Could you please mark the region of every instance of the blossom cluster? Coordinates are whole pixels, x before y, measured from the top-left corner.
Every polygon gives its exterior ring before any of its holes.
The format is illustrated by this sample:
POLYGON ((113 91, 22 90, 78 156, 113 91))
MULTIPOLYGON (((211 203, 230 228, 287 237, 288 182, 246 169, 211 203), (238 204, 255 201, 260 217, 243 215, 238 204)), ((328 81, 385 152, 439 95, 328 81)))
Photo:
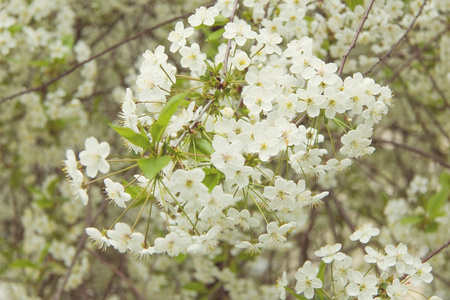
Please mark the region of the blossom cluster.
POLYGON ((426 256, 448 240, 450 179, 445 171, 450 128, 446 117, 450 54, 447 20, 449 9, 446 0, 318 1, 220 0, 207 7, 197 1, 151 1, 113 2, 58 0, 53 6, 42 0, 13 0, 0 5, 0 95, 0 158, 0 176, 5 182, 0 202, 5 203, 0 220, 6 230, 2 236, 0 293, 11 299, 59 299, 55 291, 78 299, 81 290, 87 298, 182 298, 276 299, 288 292, 300 298, 402 299, 407 296, 447 294, 448 254, 442 251, 430 261, 442 275, 432 278, 426 256), (115 275, 108 284, 98 276, 100 262, 125 280, 113 285, 115 275), (177 16, 170 32, 156 23, 187 10, 194 13, 177 16), (106 255, 103 259, 84 242, 85 232, 106 255), (116 119, 119 104, 118 124, 108 130, 103 121, 116 119), (63 153, 67 182, 58 174, 63 153), (277 288, 272 283, 285 270, 277 288), (120 260, 119 272, 110 267, 120 260), (354 32, 366 20, 358 37, 354 32), (103 213, 106 203, 115 205, 103 213), (297 279, 290 287, 288 277, 297 279), (398 101, 394 110, 394 90, 398 101), (346 61, 341 58, 351 52, 346 61))

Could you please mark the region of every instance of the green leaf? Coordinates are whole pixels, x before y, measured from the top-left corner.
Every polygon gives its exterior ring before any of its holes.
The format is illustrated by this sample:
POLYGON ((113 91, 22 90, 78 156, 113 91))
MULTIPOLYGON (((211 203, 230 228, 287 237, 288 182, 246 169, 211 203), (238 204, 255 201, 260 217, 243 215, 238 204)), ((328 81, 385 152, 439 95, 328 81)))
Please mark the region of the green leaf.
POLYGON ((215 22, 213 26, 213 27, 217 26, 221 26, 226 25, 229 21, 229 19, 225 17, 221 14, 219 14, 219 15, 215 17, 215 22))
POLYGON ((29 62, 29 65, 33 67, 42 67, 47 66, 51 63, 49 61, 45 60, 33 60, 29 62))
POLYGON ((436 232, 438 229, 439 224, 438 223, 433 221, 434 222, 429 223, 425 228, 425 232, 429 233, 434 232, 436 232))
POLYGON ((74 43, 74 36, 72 35, 67 35, 62 38, 62 43, 66 46, 70 48, 72 48, 74 43))
POLYGON ((131 143, 135 145, 144 149, 144 150, 149 148, 150 146, 150 142, 148 138, 145 133, 141 132, 137 133, 131 129, 126 127, 117 126, 110 123, 109 126, 112 128, 120 135, 131 143))
POLYGON ((401 224, 418 224, 423 222, 424 220, 424 216, 409 216, 401 219, 401 224))
POLYGON ((213 32, 208 36, 207 41, 212 41, 220 39, 225 31, 225 29, 223 28, 220 29, 213 32))
POLYGON ((32 268, 37 269, 38 267, 39 266, 35 263, 29 260, 23 259, 19 259, 14 261, 9 264, 9 267, 14 268, 32 268))
POLYGON ((12 34, 10 35, 14 35, 17 32, 21 30, 22 30, 23 26, 24 25, 16 24, 11 26, 8 29, 8 31, 12 34))
POLYGON ((444 172, 442 172, 439 177, 439 181, 441 185, 441 187, 440 191, 431 196, 431 197, 425 204, 425 210, 431 215, 429 216, 439 215, 440 213, 440 209, 444 207, 448 199, 449 194, 450 190, 450 175, 444 172))
POLYGON ((199 282, 187 282, 183 287, 183 289, 188 290, 195 291, 201 293, 207 293, 208 291, 208 290, 205 285, 199 282))
POLYGON ((47 187, 47 191, 49 195, 53 195, 59 182, 59 178, 56 178, 50 182, 47 187))
POLYGON ((209 141, 209 140, 202 138, 196 138, 194 139, 195 147, 199 150, 204 154, 209 156, 213 153, 215 152, 215 151, 210 142, 209 141))
POLYGON ((144 188, 139 186, 129 185, 128 186, 128 182, 126 180, 122 179, 122 183, 125 188, 125 192, 129 194, 133 198, 131 199, 136 199, 136 201, 133 205, 132 207, 136 207, 141 205, 144 203, 147 196, 148 195, 144 192, 143 191, 144 188))
POLYGON ((180 263, 183 263, 186 259, 187 258, 186 254, 180 253, 182 254, 177 255, 179 256, 172 257, 174 260, 180 263))
POLYGON ((322 281, 322 283, 324 282, 324 278, 326 266, 327 265, 322 259, 321 261, 317 277, 318 278, 322 281))
POLYGON ((286 286, 285 287, 284 286, 285 290, 295 297, 297 299, 304 300, 308 300, 307 298, 301 295, 296 294, 295 291, 294 291, 290 288, 286 286))
POLYGON ((155 143, 159 142, 163 134, 165 129, 169 122, 172 116, 183 101, 188 102, 184 100, 188 93, 186 92, 174 96, 170 98, 168 102, 165 104, 160 113, 157 121, 152 125, 151 130, 152 142, 155 143))
POLYGON ((356 7, 356 6, 360 5, 364 7, 364 0, 346 0, 345 2, 349 8, 350 8, 353 12, 356 7))
MULTIPOLYGON (((319 268, 319 270, 317 276, 322 282, 323 284, 324 280, 326 266, 327 265, 322 259, 319 268)), ((323 291, 323 287, 322 289, 318 289, 316 292, 319 299, 322 300, 324 299, 323 291)))
POLYGON ((49 208, 53 207, 53 202, 46 198, 41 198, 35 201, 35 203, 40 207, 46 209, 44 208, 49 208))
POLYGON ((159 171, 163 168, 169 163, 171 159, 170 156, 161 156, 163 157, 151 158, 143 158, 138 160, 138 164, 140 168, 144 173, 144 174, 149 181, 153 180, 155 176, 159 173, 159 171))
POLYGON ((221 172, 216 174, 207 174, 202 182, 205 186, 207 186, 210 192, 214 189, 215 186, 217 186, 222 176, 221 172))

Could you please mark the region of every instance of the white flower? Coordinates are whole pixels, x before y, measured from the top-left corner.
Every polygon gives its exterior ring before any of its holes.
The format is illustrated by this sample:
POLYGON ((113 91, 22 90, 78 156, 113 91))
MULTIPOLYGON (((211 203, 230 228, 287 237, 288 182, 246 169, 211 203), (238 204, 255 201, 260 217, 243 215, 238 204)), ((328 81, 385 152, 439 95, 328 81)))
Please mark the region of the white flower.
POLYGON ((232 61, 233 65, 239 70, 242 71, 247 68, 250 64, 251 61, 246 52, 242 51, 240 51, 233 57, 232 61))
POLYGON ((263 245, 262 243, 251 244, 253 243, 246 241, 241 241, 240 243, 236 244, 236 248, 245 249, 243 254, 250 255, 260 254, 261 252, 260 248, 264 246, 263 245))
POLYGON ((276 285, 276 289, 277 291, 280 295, 280 300, 285 300, 286 298, 286 293, 285 286, 286 288, 289 284, 289 282, 288 282, 286 273, 284 270, 282 277, 278 277, 276 285))
POLYGON ((267 225, 267 233, 265 234, 260 235, 258 239, 265 247, 275 247, 287 241, 287 240, 285 236, 288 232, 289 231, 296 226, 296 222, 291 222, 287 224, 285 224, 279 227, 276 222, 272 222, 267 225))
POLYGON ((319 268, 312 266, 310 261, 306 261, 301 269, 299 268, 294 277, 298 280, 295 287, 296 293, 304 293, 305 297, 309 299, 313 298, 314 294, 314 289, 318 289, 322 287, 322 281, 318 278, 316 278, 319 268))
POLYGON ((341 249, 342 245, 338 243, 334 245, 327 245, 316 251, 313 253, 318 257, 322 257, 323 262, 327 263, 331 263, 334 259, 339 261, 343 260, 346 256, 343 252, 337 252, 341 249))
POLYGON ((123 185, 117 182, 113 182, 111 179, 107 178, 104 181, 105 186, 106 186, 105 190, 107 193, 109 198, 113 201, 114 201, 117 206, 124 208, 126 208, 125 202, 129 201, 131 199, 131 195, 130 195, 124 191, 124 189, 123 185))
POLYGON ((86 233, 98 248, 98 249, 102 249, 102 251, 105 251, 108 246, 109 248, 110 244, 110 240, 101 232, 97 229, 93 227, 89 227, 85 229, 85 231, 86 233))
POLYGON ((379 235, 380 231, 378 228, 372 228, 372 224, 370 223, 366 223, 352 234, 350 236, 350 240, 355 241, 359 240, 361 243, 366 244, 370 240, 372 236, 376 236, 379 235))
POLYGON ((406 295, 408 291, 408 290, 407 286, 401 283, 400 282, 398 278, 394 279, 393 283, 387 287, 386 291, 391 300, 403 300, 406 295))
POLYGON ((212 145, 215 150, 215 152, 211 154, 211 163, 219 170, 225 173, 229 170, 235 171, 241 168, 244 164, 245 160, 241 153, 242 151, 242 143, 238 140, 230 144, 225 138, 217 134, 214 138, 212 145))
POLYGON ((211 26, 214 24, 215 20, 214 18, 219 14, 219 10, 215 7, 211 7, 207 9, 206 7, 202 6, 200 8, 196 9, 195 13, 188 18, 188 21, 191 26, 196 27, 202 24, 206 25, 207 26, 211 26))
POLYGON ((407 252, 407 246, 402 243, 401 243, 396 247, 390 244, 385 247, 385 250, 388 256, 392 257, 396 260, 396 264, 395 264, 397 272, 401 274, 405 273, 406 269, 410 269, 412 267, 413 261, 413 257, 409 254, 407 252))
POLYGON ((256 40, 261 44, 265 45, 265 50, 267 54, 278 53, 276 54, 281 54, 281 50, 279 46, 278 46, 282 41, 282 40, 281 36, 277 33, 273 33, 268 30, 269 29, 263 28, 261 30, 260 28, 260 33, 256 36, 256 40))
POLYGON ((356 130, 351 130, 341 138, 341 141, 344 146, 340 150, 341 153, 349 157, 353 157, 357 158, 363 156, 374 153, 375 147, 369 147, 372 141, 368 138, 372 136, 372 131, 368 128, 362 125, 359 125, 356 130))
POLYGON ((82 172, 78 170, 78 163, 75 156, 74 151, 70 149, 66 151, 67 160, 63 161, 64 166, 65 166, 63 170, 66 172, 68 177, 73 179, 74 178, 78 178, 83 177, 82 172))
POLYGON ((132 233, 130 227, 125 223, 119 222, 115 224, 114 230, 108 230, 107 235, 110 239, 110 244, 121 253, 126 252, 128 248, 131 250, 139 247, 138 245, 144 242, 144 236, 140 233, 132 233))
POLYGON ((204 61, 207 57, 202 53, 200 52, 200 48, 198 44, 197 43, 193 43, 190 47, 185 46, 180 49, 179 52, 182 56, 181 61, 180 61, 182 66, 186 68, 188 68, 194 71, 195 70, 200 70, 205 65, 204 61))
POLYGON ((257 35, 257 33, 251 30, 251 26, 248 24, 243 20, 238 20, 236 23, 236 21, 232 23, 227 23, 224 28, 225 28, 225 32, 223 33, 223 37, 227 39, 235 39, 237 45, 242 46, 244 45, 248 38, 249 39, 254 39, 257 35))
POLYGON ((422 281, 423 282, 427 283, 431 283, 433 279, 433 277, 430 273, 432 269, 431 265, 427 262, 423 263, 422 262, 419 258, 414 258, 413 264, 414 268, 414 272, 411 277, 410 279, 411 283, 415 285, 420 285, 422 281))
POLYGON ((396 262, 394 258, 390 256, 386 256, 382 254, 384 253, 378 252, 369 246, 366 246, 365 249, 367 255, 364 256, 364 260, 368 263, 377 263, 377 265, 380 269, 384 271, 388 269, 388 267, 393 266, 394 266, 396 262))
POLYGON ((210 229, 207 233, 200 236, 193 236, 194 243, 187 248, 188 253, 193 253, 202 254, 204 255, 210 253, 215 248, 218 243, 216 239, 217 236, 220 232, 220 227, 218 226, 214 226, 214 227, 210 229))
POLYGON ((154 249, 156 253, 162 253, 166 252, 171 257, 177 256, 181 253, 185 253, 187 248, 191 243, 191 239, 187 236, 182 236, 175 232, 171 232, 163 238, 157 238, 154 243, 155 243, 154 249))
POLYGON ((87 167, 86 169, 86 173, 89 177, 93 178, 97 175, 98 171, 105 173, 109 172, 110 167, 106 159, 109 154, 110 150, 110 146, 107 142, 103 142, 99 144, 95 137, 86 138, 85 145, 86 150, 80 152, 79 156, 81 164, 87 167))
POLYGON ((175 52, 182 47, 186 45, 186 38, 190 37, 194 32, 194 28, 191 27, 185 28, 183 22, 179 21, 175 26, 175 30, 170 32, 168 38, 168 40, 172 42, 172 44, 170 48, 170 51, 174 53, 175 52))
POLYGON ((358 296, 358 300, 373 300, 373 295, 377 294, 378 290, 376 286, 378 282, 377 278, 373 275, 367 275, 365 276, 356 270, 354 273, 354 281, 349 284, 346 288, 346 290, 349 296, 358 296))
POLYGON ((227 213, 228 217, 232 219, 233 224, 239 228, 245 231, 249 230, 251 226, 252 227, 255 228, 260 226, 260 224, 259 220, 253 217, 251 217, 250 213, 247 209, 243 209, 243 210, 239 212, 239 211, 232 207, 228 209, 227 213))
POLYGON ((320 108, 322 108, 326 101, 325 97, 319 94, 317 87, 312 86, 308 86, 306 90, 299 88, 296 93, 300 100, 297 103, 297 112, 302 112, 306 111, 309 117, 317 117, 320 113, 320 108))
POLYGON ((75 199, 79 199, 82 201, 83 205, 87 205, 89 199, 86 188, 83 188, 83 184, 84 178, 81 172, 76 176, 71 179, 73 180, 69 180, 69 183, 71 187, 72 195, 74 195, 75 199))
POLYGON ((292 210, 296 208, 296 204, 295 200, 292 195, 296 187, 295 182, 291 180, 287 180, 283 178, 278 178, 275 182, 275 186, 268 186, 264 188, 264 192, 263 194, 266 198, 270 200, 269 206, 273 210, 282 210, 287 209, 292 210))

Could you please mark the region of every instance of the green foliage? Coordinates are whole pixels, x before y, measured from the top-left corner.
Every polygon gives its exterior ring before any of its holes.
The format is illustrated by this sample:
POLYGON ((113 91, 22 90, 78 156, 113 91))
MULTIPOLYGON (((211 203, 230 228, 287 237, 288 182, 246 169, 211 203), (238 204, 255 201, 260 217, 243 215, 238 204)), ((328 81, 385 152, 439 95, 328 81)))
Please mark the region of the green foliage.
POLYGON ((118 126, 111 124, 109 124, 110 127, 114 129, 117 133, 130 142, 135 145, 144 149, 144 150, 149 148, 150 146, 150 142, 146 134, 142 132, 138 133, 129 128, 118 126))
POLYGON ((170 161, 171 160, 170 156, 161 156, 163 157, 149 158, 143 158, 138 160, 138 164, 140 168, 148 180, 153 180, 160 170, 166 166, 170 161))
POLYGON ((355 7, 359 5, 364 6, 364 0, 346 0, 345 2, 348 7, 353 11, 354 11, 355 7))
POLYGON ((204 173, 205 173, 205 177, 203 181, 201 182, 206 186, 207 186, 210 192, 212 191, 215 186, 217 186, 223 176, 223 174, 214 168, 207 168, 203 169, 204 173))
POLYGON ((180 105, 190 103, 184 99, 188 94, 187 92, 181 93, 174 96, 170 98, 168 102, 165 104, 160 113, 157 121, 152 125, 151 129, 152 143, 155 144, 160 141, 165 129, 167 126, 172 116, 180 105))
POLYGON ((203 154, 210 156, 211 154, 215 152, 215 151, 208 139, 202 138, 196 138, 195 137, 194 142, 196 149, 200 150, 203 154))

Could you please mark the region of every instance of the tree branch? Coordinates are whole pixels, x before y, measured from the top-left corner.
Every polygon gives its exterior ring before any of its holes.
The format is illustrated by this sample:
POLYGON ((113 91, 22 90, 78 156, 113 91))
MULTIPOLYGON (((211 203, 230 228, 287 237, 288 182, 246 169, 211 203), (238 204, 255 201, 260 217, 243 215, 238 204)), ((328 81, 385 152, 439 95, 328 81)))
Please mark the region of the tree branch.
POLYGON ((383 61, 392 54, 392 53, 402 41, 406 38, 407 34, 411 31, 416 21, 421 14, 423 10, 423 9, 426 4, 428 0, 424 0, 424 1, 415 17, 405 32, 402 36, 391 48, 391 49, 382 56, 379 59, 370 69, 363 74, 365 76, 371 72, 383 61))
POLYGON ((0 99, 0 104, 8 100, 10 100, 22 95, 44 89, 53 83, 65 77, 73 72, 85 64, 100 57, 109 52, 129 42, 138 38, 146 33, 154 30, 178 20, 186 17, 192 14, 192 12, 187 12, 180 15, 158 24, 143 30, 140 32, 113 45, 101 52, 96 54, 85 60, 73 66, 73 67, 39 86, 22 91, 4 98, 0 99))
POLYGON ((364 24, 368 17, 370 10, 371 10, 375 0, 371 0, 371 1, 364 15, 362 20, 357 29, 352 42, 349 48, 345 54, 343 55, 341 64, 338 71, 337 76, 341 76, 345 64, 350 53, 355 46, 360 33, 364 24))

